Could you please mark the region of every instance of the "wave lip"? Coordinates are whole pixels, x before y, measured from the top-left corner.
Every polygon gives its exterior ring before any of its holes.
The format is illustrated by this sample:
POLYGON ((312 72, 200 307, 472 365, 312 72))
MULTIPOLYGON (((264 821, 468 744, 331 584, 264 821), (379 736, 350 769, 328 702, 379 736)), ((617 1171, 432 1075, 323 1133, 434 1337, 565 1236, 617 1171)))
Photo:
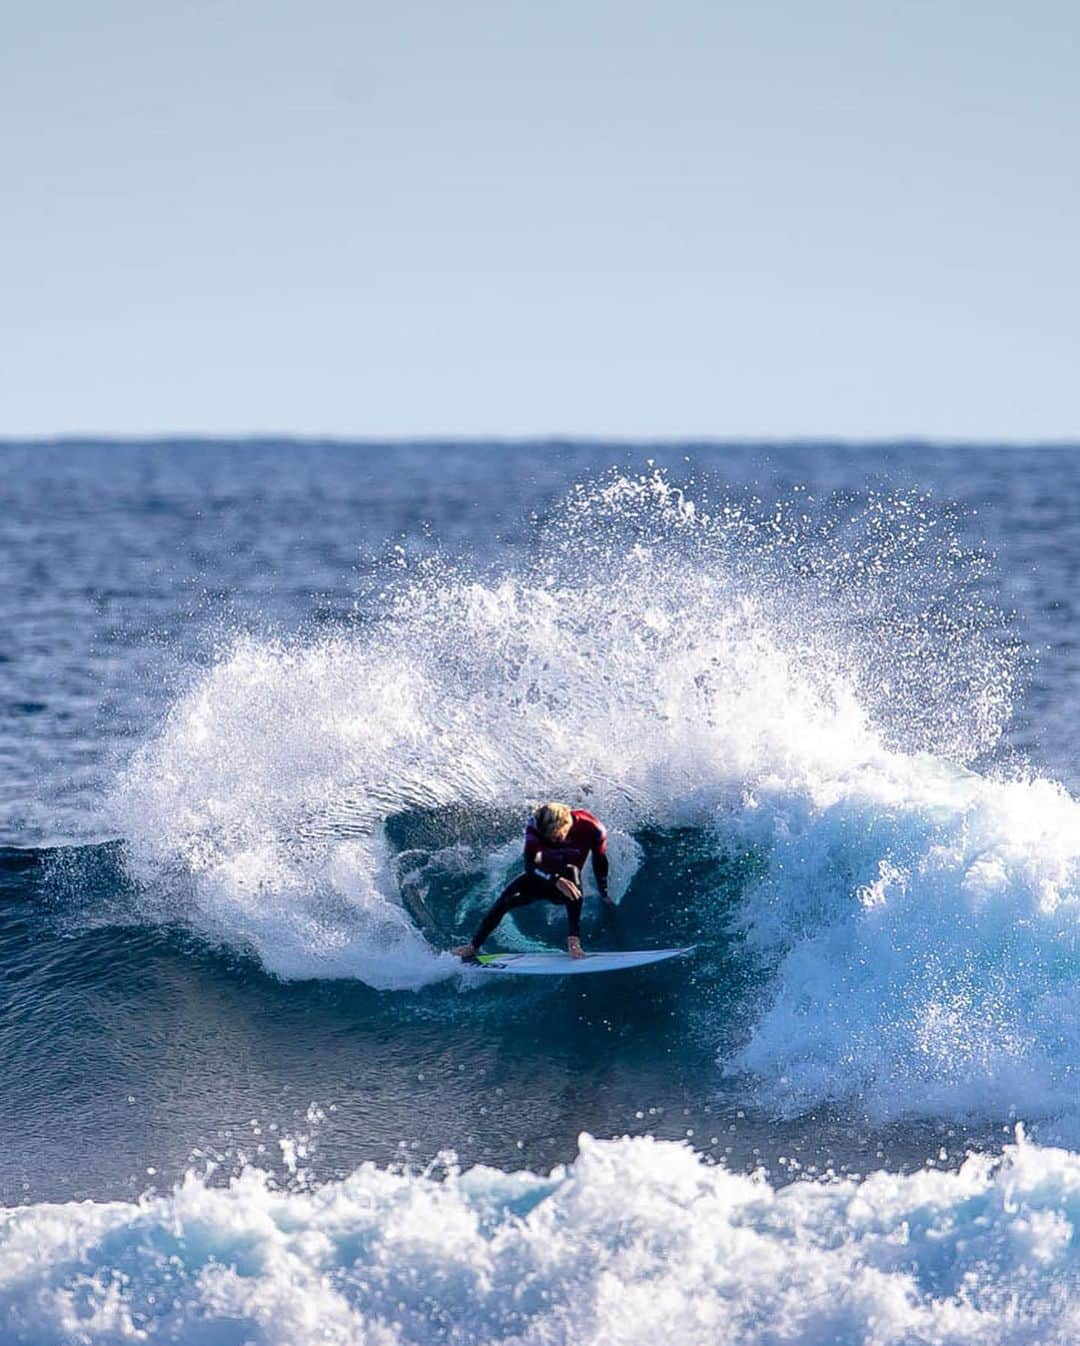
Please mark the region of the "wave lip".
POLYGON ((365 1164, 344 1180, 307 1190, 277 1191, 264 1173, 250 1168, 224 1188, 191 1174, 170 1193, 127 1202, 27 1206, 0 1215, 0 1298, 9 1346, 130 1341, 310 1343, 528 1343, 633 1346, 665 1339, 682 1344, 884 1342, 996 1343, 1073 1341, 1080 1326, 1080 1156, 1019 1141, 1000 1159, 971 1156, 957 1172, 877 1173, 863 1180, 800 1180, 779 1188, 708 1165, 683 1145, 641 1138, 598 1143, 583 1135, 578 1160, 546 1177, 481 1168, 409 1175, 365 1164))

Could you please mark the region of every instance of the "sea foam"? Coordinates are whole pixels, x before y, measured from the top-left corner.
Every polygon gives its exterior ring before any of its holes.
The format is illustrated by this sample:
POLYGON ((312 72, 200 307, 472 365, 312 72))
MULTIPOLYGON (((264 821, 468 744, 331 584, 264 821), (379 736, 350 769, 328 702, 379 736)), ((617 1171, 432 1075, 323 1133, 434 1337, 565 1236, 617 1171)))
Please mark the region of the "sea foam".
POLYGON ((207 1344, 377 1343, 381 1346, 506 1343, 534 1346, 628 1346, 666 1340, 689 1346, 729 1342, 830 1346, 900 1343, 1067 1343, 1080 1333, 1080 1157, 1019 1141, 1000 1158, 970 1157, 958 1171, 793 1182, 782 1187, 710 1166, 683 1145, 638 1138, 599 1143, 583 1135, 577 1161, 546 1176, 481 1169, 409 1175, 364 1165, 343 1180, 304 1190, 277 1190, 264 1173, 250 1168, 222 1187, 191 1174, 170 1193, 122 1202, 27 1206, 0 1213, 0 1337, 7 1346, 144 1341, 207 1344))

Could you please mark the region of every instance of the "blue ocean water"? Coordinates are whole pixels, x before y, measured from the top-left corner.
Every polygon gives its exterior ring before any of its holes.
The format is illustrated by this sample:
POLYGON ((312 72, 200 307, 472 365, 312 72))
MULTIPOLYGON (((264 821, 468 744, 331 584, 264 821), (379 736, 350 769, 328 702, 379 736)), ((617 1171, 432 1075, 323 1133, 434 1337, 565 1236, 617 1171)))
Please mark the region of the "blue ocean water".
MULTIPOLYGON (((4 445, 0 859, 0 1202, 0 1341, 647 1341, 661 1328, 681 1341, 1063 1341, 1075 1338, 1080 1127, 1078 657, 1073 591, 1080 549, 1080 460, 1074 450, 908 445, 359 444, 255 441, 4 445), (698 943, 694 963, 569 982, 487 985, 446 956, 515 868, 528 809, 546 796, 589 807, 608 822, 618 916, 605 923, 588 895, 584 938, 596 948, 698 943)), ((560 913, 530 909, 497 937, 506 948, 561 942, 560 913)))

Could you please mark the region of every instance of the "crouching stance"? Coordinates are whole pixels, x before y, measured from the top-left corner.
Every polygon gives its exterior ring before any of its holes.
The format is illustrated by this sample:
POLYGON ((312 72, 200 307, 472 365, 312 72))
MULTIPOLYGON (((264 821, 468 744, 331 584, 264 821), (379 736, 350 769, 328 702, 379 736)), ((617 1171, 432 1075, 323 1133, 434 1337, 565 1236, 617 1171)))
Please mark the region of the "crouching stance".
POLYGON ((571 810, 563 803, 547 803, 538 808, 526 829, 524 852, 525 871, 507 886, 487 913, 469 944, 451 950, 465 961, 473 959, 507 912, 542 899, 566 907, 568 926, 568 951, 572 958, 585 957, 580 942, 580 925, 582 901, 581 869, 591 853, 594 873, 604 904, 612 905, 608 892, 609 865, 606 853, 606 831, 601 823, 585 810, 571 810))

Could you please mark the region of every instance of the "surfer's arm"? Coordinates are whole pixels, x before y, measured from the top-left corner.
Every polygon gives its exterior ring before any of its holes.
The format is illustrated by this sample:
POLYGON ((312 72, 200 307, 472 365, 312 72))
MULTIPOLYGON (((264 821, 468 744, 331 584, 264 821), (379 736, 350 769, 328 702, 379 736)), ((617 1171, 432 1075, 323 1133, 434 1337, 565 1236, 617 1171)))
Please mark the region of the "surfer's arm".
POLYGON ((544 857, 539 838, 530 828, 526 835, 524 850, 524 866, 526 874, 533 874, 549 882, 556 883, 558 876, 556 872, 548 868, 544 861, 544 857))
POLYGON ((576 901, 580 904, 582 892, 577 883, 566 875, 547 870, 544 866, 542 854, 537 856, 537 863, 531 871, 535 876, 551 884, 568 902, 576 901))
POLYGON ((553 876, 542 868, 542 854, 539 836, 530 825, 526 832, 524 846, 524 867, 526 874, 538 873, 541 877, 549 879, 553 876))
POLYGON ((591 848, 593 871, 602 900, 606 903, 612 903, 608 890, 608 881, 610 868, 607 853, 607 834, 603 826, 598 824, 597 833, 591 848))
POLYGON ((526 831, 524 847, 524 865, 526 873, 546 882, 552 886, 566 905, 571 916, 570 936, 577 941, 581 901, 580 875, 574 870, 574 880, 568 877, 564 863, 549 864, 542 847, 541 839, 537 831, 530 825, 526 831), (576 906, 576 922, 573 914, 576 906))

